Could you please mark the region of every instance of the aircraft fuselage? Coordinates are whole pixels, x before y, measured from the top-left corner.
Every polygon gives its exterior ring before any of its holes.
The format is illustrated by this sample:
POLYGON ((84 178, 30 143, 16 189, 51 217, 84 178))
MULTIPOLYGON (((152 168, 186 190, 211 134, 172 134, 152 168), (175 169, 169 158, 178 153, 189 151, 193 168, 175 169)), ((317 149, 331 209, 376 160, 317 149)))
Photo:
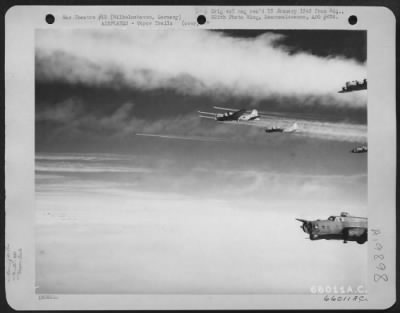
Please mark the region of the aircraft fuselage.
POLYGON ((346 243, 348 241, 355 241, 360 244, 367 242, 368 222, 367 218, 350 216, 343 212, 340 216, 332 216, 325 220, 318 220, 310 221, 299 219, 303 224, 301 227, 309 236, 310 240, 331 239, 342 240, 346 243))
POLYGON ((368 152, 368 150, 367 146, 359 146, 361 147, 357 147, 351 150, 352 153, 364 153, 368 152))
POLYGON ((268 133, 280 132, 284 132, 284 129, 282 128, 269 128, 264 131, 268 133))
POLYGON ((345 86, 338 92, 340 93, 350 92, 354 91, 363 90, 367 89, 367 80, 365 79, 362 81, 357 81, 347 82, 345 86))
POLYGON ((218 113, 215 118, 218 121, 238 121, 241 117, 245 115, 246 111, 247 110, 238 110, 240 111, 232 112, 218 113))

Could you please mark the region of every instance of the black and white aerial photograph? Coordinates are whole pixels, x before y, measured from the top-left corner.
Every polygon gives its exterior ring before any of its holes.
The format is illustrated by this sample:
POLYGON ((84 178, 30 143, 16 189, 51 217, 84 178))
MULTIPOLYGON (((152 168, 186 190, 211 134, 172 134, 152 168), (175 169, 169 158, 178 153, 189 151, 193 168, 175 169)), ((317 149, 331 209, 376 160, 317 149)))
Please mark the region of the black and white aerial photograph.
POLYGON ((98 27, 73 29, 51 28, 35 29, 35 287, 36 294, 107 294, 268 295, 291 294, 306 295, 333 290, 361 294, 367 292, 368 166, 367 113, 367 32, 358 30, 203 29, 185 30, 115 29, 98 27))

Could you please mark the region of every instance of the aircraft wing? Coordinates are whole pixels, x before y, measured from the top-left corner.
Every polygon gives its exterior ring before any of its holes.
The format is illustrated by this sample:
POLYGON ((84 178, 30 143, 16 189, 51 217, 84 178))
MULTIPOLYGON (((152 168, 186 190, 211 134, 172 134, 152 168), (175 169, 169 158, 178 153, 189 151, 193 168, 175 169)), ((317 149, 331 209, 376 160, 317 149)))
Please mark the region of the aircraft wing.
MULTIPOLYGON (((233 119, 232 120, 220 121, 218 121, 218 123, 222 123, 234 125, 239 125, 258 126, 264 126, 259 124, 259 121, 254 120, 252 121, 244 121, 233 119)), ((200 119, 201 118, 216 120, 216 113, 211 112, 199 111, 198 111, 200 119)), ((232 115, 230 116, 236 118, 234 117, 236 116, 232 115)))
MULTIPOLYGON (((294 116, 290 116, 290 118, 288 118, 288 113, 274 112, 268 112, 258 111, 258 115, 261 117, 266 118, 278 118, 281 120, 297 118, 297 119, 306 118, 315 118, 316 114, 309 113, 309 114, 305 113, 301 113, 297 114, 294 116)), ((215 106, 212 108, 219 110, 223 110, 232 112, 236 115, 236 114, 240 116, 241 115, 245 113, 249 113, 253 110, 247 110, 243 109, 239 110, 238 109, 223 107, 215 106)))
MULTIPOLYGON (((277 118, 285 120, 286 119, 313 119, 318 118, 321 116, 320 115, 313 113, 295 113, 277 112, 273 112, 259 111, 258 109, 258 115, 265 118, 277 118), (290 115, 289 117, 287 116, 290 115)), ((240 112, 242 114, 251 112, 251 110, 244 110, 246 109, 239 110, 237 109, 224 107, 214 106, 213 108, 218 110, 222 110, 229 111, 234 113, 238 113, 240 112)))
POLYGON ((219 123, 224 123, 234 125, 240 125, 255 126, 262 127, 262 125, 260 125, 256 122, 258 121, 238 121, 234 120, 232 121, 219 121, 219 123))
MULTIPOLYGON (((243 121, 231 120, 229 121, 218 121, 216 122, 225 124, 234 125, 238 125, 255 126, 262 127, 264 126, 257 123, 259 121, 243 121)), ((215 118, 210 116, 199 115, 200 118, 211 119, 215 121, 215 118)))
POLYGON ((251 112, 250 111, 243 109, 238 109, 228 108, 216 106, 212 107, 215 109, 229 111, 235 114, 240 115, 241 115, 247 112, 251 112))
POLYGON ((199 115, 200 113, 199 117, 202 118, 210 119, 215 120, 216 118, 216 114, 212 112, 210 112, 198 111, 199 115))
POLYGON ((228 108, 221 107, 217 106, 212 107, 215 109, 229 111, 235 112, 233 111, 238 111, 238 109, 228 108))
POLYGON ((209 116, 199 115, 200 118, 203 118, 215 120, 215 117, 209 116))
POLYGON ((210 112, 198 111, 198 113, 203 114, 210 115, 214 115, 215 117, 216 113, 212 112, 210 112))
MULTIPOLYGON (((259 115, 269 116, 273 117, 278 116, 283 116, 287 115, 287 114, 275 112, 262 112, 258 111, 259 115)), ((214 106, 213 108, 215 109, 229 111, 233 112, 237 111, 242 111, 243 113, 247 112, 251 112, 251 110, 240 110, 232 108, 228 108, 224 107, 214 106)))

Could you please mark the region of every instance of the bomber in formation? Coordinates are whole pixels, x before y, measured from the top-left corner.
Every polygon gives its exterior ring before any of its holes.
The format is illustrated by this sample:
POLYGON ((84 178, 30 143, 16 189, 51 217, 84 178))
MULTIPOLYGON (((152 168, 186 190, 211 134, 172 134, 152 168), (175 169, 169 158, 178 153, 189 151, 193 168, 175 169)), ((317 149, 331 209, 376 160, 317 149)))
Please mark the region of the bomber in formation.
POLYGON ((260 117, 257 110, 254 109, 250 111, 243 109, 237 110, 226 108, 214 106, 214 109, 226 111, 227 112, 221 113, 210 112, 198 111, 199 115, 200 113, 199 117, 203 118, 214 119, 217 121, 247 121, 260 120, 260 117))
POLYGON ((298 126, 297 123, 294 123, 292 126, 288 127, 283 127, 273 126, 264 130, 266 131, 264 132, 269 133, 273 133, 277 132, 284 133, 290 133, 295 132, 298 130, 298 126))
POLYGON ((366 153, 368 150, 368 148, 366 144, 362 145, 356 147, 351 150, 352 153, 366 153))
POLYGON ((346 82, 345 87, 344 85, 340 91, 337 92, 342 93, 350 92, 354 91, 365 90, 367 89, 367 79, 364 79, 361 81, 356 80, 352 81, 346 82))
POLYGON ((300 227, 305 233, 309 234, 309 240, 316 240, 325 239, 330 240, 343 240, 344 244, 350 241, 355 241, 360 244, 362 244, 366 242, 368 238, 368 219, 364 217, 358 217, 352 216, 345 212, 341 212, 340 216, 331 216, 324 220, 319 219, 312 221, 297 218, 297 220, 303 223, 300 227))

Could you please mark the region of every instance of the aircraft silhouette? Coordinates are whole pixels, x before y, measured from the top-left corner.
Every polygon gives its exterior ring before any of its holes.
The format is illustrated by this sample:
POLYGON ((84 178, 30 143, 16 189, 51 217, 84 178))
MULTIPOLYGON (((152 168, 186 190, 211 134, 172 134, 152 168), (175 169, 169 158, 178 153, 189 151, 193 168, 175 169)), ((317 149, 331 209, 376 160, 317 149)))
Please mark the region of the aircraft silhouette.
POLYGON ((338 216, 331 216, 325 220, 319 220, 310 221, 298 218, 296 219, 304 224, 300 227, 304 232, 309 234, 309 240, 315 240, 324 239, 331 240, 331 239, 342 240, 345 244, 348 241, 355 241, 360 244, 367 242, 368 230, 368 218, 351 216, 347 212, 343 212, 338 216))
POLYGON ((364 153, 368 151, 368 149, 367 145, 363 145, 356 147, 351 150, 352 153, 364 153))
POLYGON ((282 133, 287 133, 296 132, 298 130, 298 126, 297 123, 295 123, 290 127, 279 127, 273 126, 264 130, 266 131, 264 132, 269 133, 279 132, 282 133))
POLYGON ((367 88, 367 79, 364 79, 362 82, 357 80, 353 81, 346 82, 346 85, 343 87, 341 88, 343 89, 337 92, 342 93, 368 89, 367 88))
POLYGON ((260 120, 260 117, 257 110, 255 109, 249 111, 245 109, 236 110, 232 109, 214 106, 214 109, 223 110, 228 112, 222 113, 206 112, 202 111, 198 111, 201 115, 198 116, 202 118, 214 119, 218 121, 247 121, 260 120))

